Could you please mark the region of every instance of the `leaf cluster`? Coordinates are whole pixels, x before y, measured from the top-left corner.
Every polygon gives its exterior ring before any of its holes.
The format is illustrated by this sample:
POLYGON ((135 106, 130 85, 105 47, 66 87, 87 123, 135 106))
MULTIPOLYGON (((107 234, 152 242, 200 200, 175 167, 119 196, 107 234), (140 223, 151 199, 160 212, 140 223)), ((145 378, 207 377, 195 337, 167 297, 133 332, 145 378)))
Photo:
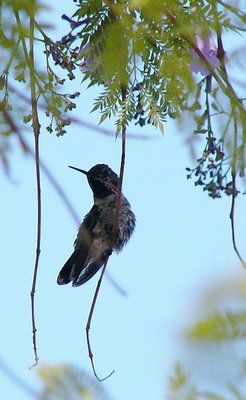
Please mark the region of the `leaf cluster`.
MULTIPOLYGON (((246 115, 243 100, 237 94, 231 83, 226 67, 226 54, 222 40, 225 31, 240 32, 244 30, 245 14, 236 6, 226 4, 222 1, 202 0, 194 2, 168 0, 146 1, 130 1, 112 0, 108 1, 90 0, 73 1, 76 8, 72 17, 65 15, 61 16, 69 26, 68 32, 58 42, 51 39, 38 21, 38 14, 43 5, 30 0, 17 2, 8 0, 1 3, 0 25, 2 54, 0 83, 1 109, 7 112, 21 115, 24 123, 30 123, 32 116, 30 110, 23 112, 23 105, 31 105, 25 89, 30 85, 28 48, 29 32, 28 17, 35 15, 35 51, 44 56, 42 67, 35 67, 35 82, 38 104, 49 119, 47 130, 58 135, 64 134, 72 119, 67 114, 75 108, 79 92, 71 93, 62 92, 66 82, 78 76, 90 86, 98 86, 101 91, 95 100, 92 111, 100 111, 100 123, 113 116, 115 121, 117 134, 132 122, 140 127, 151 125, 163 131, 167 118, 179 119, 188 113, 192 116, 197 128, 189 133, 201 136, 204 143, 202 151, 195 167, 188 168, 188 178, 195 177, 195 185, 200 186, 213 198, 219 198, 223 193, 234 196, 239 191, 232 187, 230 174, 244 176, 245 162, 246 115), (191 50, 196 51, 196 38, 199 32, 205 35, 213 35, 217 36, 218 56, 221 66, 215 70, 205 63, 209 76, 197 83, 191 70, 192 55, 191 50), (20 107, 10 101, 10 93, 16 94, 23 100, 20 107)), ((5 138, 13 129, 5 119, 5 138)))
POLYGON ((85 2, 81 1, 72 19, 66 16, 63 17, 70 23, 71 31, 65 36, 50 50, 50 54, 63 69, 67 69, 69 78, 74 69, 79 68, 84 72, 84 80, 89 80, 89 86, 96 85, 102 85, 107 88, 96 100, 93 110, 99 109, 102 113, 101 122, 112 115, 117 118, 116 126, 134 121, 141 126, 151 124, 163 130, 163 123, 167 115, 173 117, 180 112, 187 96, 186 89, 192 87, 192 78, 188 67, 182 61, 182 57, 188 60, 189 55, 183 41, 178 35, 176 31, 171 29, 171 24, 165 16, 162 5, 161 21, 159 13, 160 3, 156 2, 154 9, 155 14, 146 7, 135 8, 131 2, 85 2), (122 101, 122 87, 126 88, 127 96, 125 111, 121 113, 122 101))
MULTIPOLYGON (((38 104, 40 108, 50 120, 47 130, 50 132, 55 131, 57 135, 65 134, 65 127, 71 123, 70 119, 66 114, 74 109, 76 106, 74 99, 79 96, 79 92, 73 93, 63 93, 61 89, 64 85, 66 79, 58 76, 48 58, 46 51, 46 47, 51 41, 45 33, 43 28, 38 22, 38 16, 43 6, 36 1, 2 1, 0 7, 0 38, 1 53, 3 56, 0 61, 0 100, 1 112, 9 114, 9 120, 13 120, 17 118, 21 118, 24 124, 28 124, 32 119, 30 93, 30 56, 29 51, 30 29, 30 18, 34 15, 35 31, 35 62, 38 57, 37 53, 45 55, 43 59, 40 58, 35 67, 35 87, 38 104), (37 66, 41 63, 41 67, 37 66)), ((13 126, 4 118, 6 129, 5 133, 9 132, 13 132, 13 126)), ((21 122, 18 122, 17 126, 21 127, 21 122)))
POLYGON ((102 88, 100 95, 96 98, 92 111, 98 110, 101 114, 100 123, 113 116, 115 120, 117 133, 132 122, 141 127, 150 124, 163 131, 166 118, 178 118, 185 113, 192 114, 197 126, 193 133, 205 137, 204 149, 194 168, 188 168, 188 178, 196 176, 195 186, 201 186, 213 198, 221 197, 222 193, 233 195, 237 193, 233 188, 229 174, 239 171, 242 176, 245 166, 245 112, 243 102, 237 96, 230 83, 225 67, 225 54, 221 38, 223 29, 235 32, 243 30, 244 15, 239 8, 226 5, 221 1, 217 5, 212 1, 200 1, 190 5, 185 1, 156 1, 154 5, 149 1, 107 1, 83 1, 75 1, 77 9, 72 17, 62 16, 70 25, 70 32, 59 41, 48 45, 47 54, 67 72, 69 79, 74 79, 75 70, 79 69, 83 74, 83 81, 88 81, 88 87, 96 85, 102 88), (212 31, 217 35, 219 46, 218 52, 221 62, 221 68, 207 78, 196 83, 192 74, 190 64, 192 59, 190 50, 195 43, 198 27, 202 27, 202 31, 209 35, 212 31), (223 130, 212 127, 212 121, 223 121, 223 130), (237 138, 231 133, 237 129, 237 138), (202 90, 206 82, 205 95, 202 90), (126 98, 122 99, 122 88, 126 98), (213 82, 214 89, 210 90, 213 82))

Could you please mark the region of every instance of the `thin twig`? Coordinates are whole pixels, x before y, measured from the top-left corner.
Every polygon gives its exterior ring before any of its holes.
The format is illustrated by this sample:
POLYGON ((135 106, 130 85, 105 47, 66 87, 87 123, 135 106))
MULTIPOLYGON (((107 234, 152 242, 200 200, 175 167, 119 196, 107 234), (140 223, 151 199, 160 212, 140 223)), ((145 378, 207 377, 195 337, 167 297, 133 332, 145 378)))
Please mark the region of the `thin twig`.
MULTIPOLYGON (((237 157, 238 135, 238 127, 235 107, 232 103, 232 114, 234 121, 234 139, 233 148, 232 167, 231 165, 232 173, 231 171, 232 179, 232 197, 230 214, 231 226, 231 231, 233 248, 235 252, 243 267, 246 269, 246 263, 241 255, 236 243, 235 222, 235 208, 237 192, 236 182, 237 170, 236 163, 237 165, 237 157)), ((229 81, 227 70, 225 64, 225 52, 222 39, 221 31, 217 32, 218 52, 218 57, 220 61, 221 65, 221 69, 223 76, 225 82, 232 93, 236 96, 234 90, 229 81)), ((243 117, 240 108, 239 110, 241 117, 243 117)), ((217 9, 214 10, 217 12, 217 9)))
MULTIPOLYGON (((107 265, 109 259, 108 255, 102 269, 102 270, 93 298, 88 318, 86 326, 86 337, 87 343, 88 353, 93 371, 94 374, 97 380, 101 382, 109 378, 114 372, 114 370, 108 375, 102 379, 100 379, 96 371, 95 365, 94 363, 93 354, 90 341, 90 333, 91 323, 96 303, 101 285, 103 278, 107 265)), ((116 233, 118 228, 120 207, 121 199, 121 194, 123 181, 125 160, 126 135, 126 128, 124 123, 122 126, 122 145, 121 160, 120 169, 119 180, 116 197, 116 202, 114 218, 112 232, 112 236, 111 247, 113 248, 114 244, 116 240, 116 233)), ((126 89, 122 87, 122 103, 124 103, 126 95, 126 89)))
POLYGON ((87 343, 88 353, 93 371, 94 375, 98 381, 102 382, 103 381, 107 379, 115 372, 114 370, 104 378, 99 378, 98 373, 97 375, 96 369, 94 364, 93 353, 91 348, 90 339, 90 333, 91 323, 95 307, 102 281, 105 270, 108 262, 109 256, 107 256, 106 260, 103 266, 101 274, 97 284, 95 292, 93 298, 89 314, 86 326, 86 337, 87 343))
POLYGON ((237 193, 236 180, 236 172, 237 150, 237 138, 238 134, 237 129, 237 123, 236 119, 235 110, 231 110, 233 111, 234 125, 234 140, 233 147, 232 170, 232 198, 230 214, 232 240, 233 248, 243 267, 246 269, 246 264, 239 251, 237 245, 236 241, 235 226, 235 205, 237 193))
POLYGON ((29 62, 31 96, 32 116, 32 124, 34 136, 35 155, 36 177, 37 203, 37 226, 36 249, 36 254, 33 277, 32 287, 30 295, 31 297, 32 330, 33 334, 33 346, 35 361, 33 366, 37 365, 39 360, 37 352, 36 332, 37 332, 36 324, 35 319, 35 295, 37 276, 38 268, 39 264, 41 237, 41 193, 40 172, 39 149, 39 143, 40 127, 37 108, 37 103, 35 81, 34 56, 34 18, 32 15, 30 18, 30 27, 29 50, 29 62))
POLYGON ((35 151, 36 178, 37 196, 37 226, 36 249, 36 253, 33 277, 31 293, 30 292, 31 302, 32 335, 33 346, 34 356, 34 362, 33 366, 37 365, 39 360, 37 352, 36 334, 37 330, 35 320, 35 294, 37 275, 39 260, 40 253, 41 231, 41 193, 40 176, 39 153, 39 142, 40 126, 38 117, 35 81, 34 56, 34 17, 30 15, 29 34, 29 55, 28 53, 26 43, 24 38, 22 34, 22 29, 21 22, 18 11, 15 11, 14 13, 19 31, 23 50, 26 62, 29 69, 30 79, 31 98, 32 118, 32 126, 34 135, 35 151))
POLYGON ((231 228, 232 238, 233 248, 244 269, 246 269, 246 264, 239 251, 237 245, 236 241, 235 228, 235 222, 234 218, 235 212, 235 204, 237 192, 236 185, 236 174, 234 173, 232 173, 232 191, 233 189, 232 197, 231 208, 230 212, 231 228))

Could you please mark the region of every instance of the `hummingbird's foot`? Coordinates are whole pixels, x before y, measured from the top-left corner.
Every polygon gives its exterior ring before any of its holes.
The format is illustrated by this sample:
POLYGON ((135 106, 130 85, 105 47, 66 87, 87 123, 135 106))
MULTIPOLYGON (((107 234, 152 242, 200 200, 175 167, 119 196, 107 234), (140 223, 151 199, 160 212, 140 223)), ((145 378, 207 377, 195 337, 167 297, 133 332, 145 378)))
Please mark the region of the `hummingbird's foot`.
POLYGON ((110 249, 106 251, 105 254, 105 255, 109 257, 110 256, 112 255, 113 251, 114 250, 110 249))

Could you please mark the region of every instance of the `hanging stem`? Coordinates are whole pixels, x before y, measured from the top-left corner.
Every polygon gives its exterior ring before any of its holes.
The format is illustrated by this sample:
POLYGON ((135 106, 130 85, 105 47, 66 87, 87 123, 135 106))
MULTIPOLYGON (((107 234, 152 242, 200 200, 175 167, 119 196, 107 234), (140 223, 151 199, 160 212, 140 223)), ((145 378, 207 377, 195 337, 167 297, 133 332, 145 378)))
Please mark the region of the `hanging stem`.
MULTIPOLYGON (((243 267, 246 269, 246 264, 244 260, 241 255, 236 243, 235 222, 235 208, 237 192, 236 180, 237 174, 237 158, 238 136, 238 125, 237 121, 236 110, 234 105, 232 102, 232 114, 234 122, 234 134, 233 153, 231 170, 232 180, 232 197, 230 214, 231 226, 231 231, 233 248, 235 252, 243 267)), ((234 90, 229 81, 227 72, 225 64, 225 52, 223 44, 221 32, 221 27, 220 30, 217 34, 218 50, 218 57, 220 61, 221 65, 221 69, 223 76, 223 78, 231 92, 236 96, 234 90)), ((239 112, 243 122, 244 120, 241 109, 239 107, 239 112)))
POLYGON ((233 148, 232 171, 231 173, 232 177, 232 197, 230 214, 231 226, 231 231, 233 248, 245 270, 246 268, 246 264, 238 249, 236 241, 235 226, 235 206, 237 193, 236 180, 236 172, 237 150, 237 134, 238 136, 237 127, 237 121, 235 113, 235 110, 233 110, 234 124, 234 143, 233 148))
POLYGON ((37 275, 40 255, 41 231, 41 194, 40 171, 39 146, 39 141, 40 127, 37 108, 36 81, 34 63, 34 16, 30 15, 29 34, 29 55, 25 40, 22 34, 20 17, 18 11, 14 12, 20 34, 22 46, 26 62, 29 69, 32 113, 32 125, 34 136, 34 150, 35 156, 36 178, 37 204, 37 222, 36 245, 36 253, 33 276, 31 292, 30 291, 31 303, 32 334, 34 357, 34 362, 33 366, 37 365, 39 360, 37 350, 36 332, 37 332, 35 317, 35 295, 37 275))
MULTIPOLYGON (((118 227, 121 197, 122 186, 123 182, 124 171, 125 161, 126 133, 126 127, 124 121, 122 124, 122 144, 121 159, 119 179, 118 187, 116 197, 116 205, 114 218, 112 232, 112 238, 111 247, 113 248, 116 239, 116 235, 118 227)), ((90 340, 90 332, 91 324, 96 303, 101 285, 103 278, 107 265, 109 259, 108 255, 102 269, 102 270, 93 298, 88 318, 86 326, 86 336, 88 353, 93 371, 94 374, 97 380, 101 382, 109 378, 114 372, 114 370, 108 375, 101 379, 96 372, 90 340)), ((122 102, 124 106, 126 95, 126 88, 122 88, 122 102)))
POLYGON ((230 213, 231 227, 232 240, 233 248, 245 270, 246 268, 246 264, 239 251, 237 245, 236 241, 235 226, 235 204, 237 192, 236 185, 236 174, 232 172, 232 189, 233 191, 232 196, 231 209, 230 213))
POLYGON ((30 18, 30 26, 29 49, 29 64, 30 80, 31 96, 32 118, 32 125, 34 136, 35 159, 36 173, 36 180, 37 202, 37 223, 36 246, 36 254, 33 277, 31 292, 30 294, 31 298, 32 331, 33 335, 33 343, 34 357, 35 359, 33 367, 37 365, 39 360, 37 350, 37 346, 36 333, 37 331, 35 319, 35 296, 37 276, 38 268, 39 264, 41 236, 41 194, 40 171, 39 148, 39 143, 40 127, 37 108, 36 86, 35 83, 34 55, 34 18, 32 15, 30 18))

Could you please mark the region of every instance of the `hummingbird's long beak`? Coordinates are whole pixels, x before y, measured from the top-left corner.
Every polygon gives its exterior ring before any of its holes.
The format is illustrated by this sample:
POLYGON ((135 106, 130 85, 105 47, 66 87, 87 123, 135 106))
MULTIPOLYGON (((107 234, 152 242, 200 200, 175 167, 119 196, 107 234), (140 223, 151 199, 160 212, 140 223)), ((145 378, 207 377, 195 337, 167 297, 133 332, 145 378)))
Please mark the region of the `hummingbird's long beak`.
POLYGON ((80 172, 86 175, 88 174, 88 172, 84 170, 71 166, 68 167, 71 168, 80 172))

